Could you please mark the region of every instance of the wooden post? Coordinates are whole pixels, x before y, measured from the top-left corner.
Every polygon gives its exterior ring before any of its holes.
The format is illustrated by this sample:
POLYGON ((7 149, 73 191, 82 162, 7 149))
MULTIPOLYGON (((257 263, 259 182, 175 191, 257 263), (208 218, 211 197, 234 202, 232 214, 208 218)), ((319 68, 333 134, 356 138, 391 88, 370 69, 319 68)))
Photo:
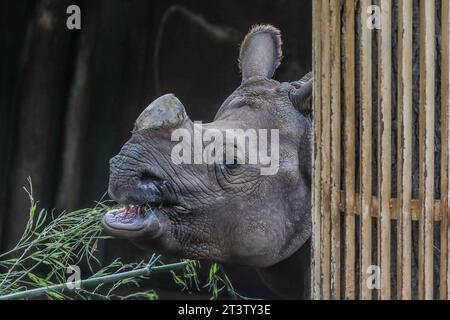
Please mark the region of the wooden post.
POLYGON ((421 0, 421 83, 420 122, 424 131, 422 148, 420 150, 423 154, 422 158, 421 187, 421 198, 423 202, 423 211, 420 226, 420 241, 421 248, 420 252, 422 256, 419 263, 419 268, 422 268, 420 274, 420 290, 421 298, 428 299, 433 299, 433 247, 434 207, 434 147, 435 119, 434 115, 435 109, 434 101, 435 97, 435 33, 435 0, 421 0))
POLYGON ((449 0, 442 0, 441 19, 442 26, 441 29, 442 34, 441 65, 441 142, 441 208, 440 212, 441 216, 440 241, 441 246, 440 251, 440 299, 445 300, 449 298, 448 291, 448 243, 449 239, 448 234, 448 221, 449 203, 448 198, 449 194, 449 181, 448 177, 449 169, 449 108, 450 104, 449 102, 450 70, 449 66, 450 44, 449 38, 450 22, 450 9, 449 0))
POLYGON ((412 83, 412 59, 413 55, 412 48, 413 38, 412 34, 413 28, 413 3, 409 0, 401 0, 399 8, 399 67, 398 116, 399 139, 397 148, 399 148, 398 169, 400 173, 400 177, 398 181, 397 193, 401 207, 397 231, 398 235, 397 239, 398 243, 397 263, 399 267, 397 276, 398 294, 398 299, 411 299, 412 283, 411 273, 412 269, 412 220, 411 209, 412 187, 412 130, 413 126, 412 115, 412 83))
POLYGON ((322 101, 321 107, 322 117, 321 144, 320 148, 322 153, 321 158, 321 221, 322 225, 321 252, 321 267, 322 289, 322 299, 329 300, 330 296, 330 239, 330 148, 330 135, 331 131, 330 126, 331 111, 330 106, 330 90, 331 86, 330 77, 331 72, 330 63, 331 59, 330 50, 330 11, 329 0, 322 0, 322 17, 321 21, 323 25, 321 34, 322 46, 322 68, 321 77, 322 89, 321 93, 322 101))
POLYGON ((311 274, 312 284, 312 299, 320 299, 320 289, 321 285, 320 276, 320 250, 321 232, 320 201, 320 165, 321 161, 319 144, 321 127, 321 76, 321 66, 322 62, 321 57, 321 1, 313 1, 313 30, 314 34, 313 41, 313 55, 314 59, 313 68, 314 83, 313 90, 313 111, 314 125, 313 123, 314 138, 313 163, 312 178, 314 185, 312 189, 312 257, 311 266, 312 270, 311 274))
POLYGON ((390 280, 391 272, 391 225, 390 212, 391 184, 391 168, 392 164, 391 151, 391 130, 392 126, 391 111, 391 84, 392 60, 391 12, 392 5, 391 0, 383 0, 381 3, 381 24, 382 26, 380 38, 381 54, 379 58, 380 62, 380 94, 381 110, 379 127, 380 131, 381 147, 379 160, 381 169, 380 174, 379 188, 380 214, 380 233, 381 237, 380 250, 381 286, 381 299, 385 300, 391 298, 391 284, 390 280))
POLYGON ((344 50, 345 54, 344 61, 345 111, 345 191, 346 198, 345 201, 345 249, 345 298, 351 300, 355 299, 355 218, 354 214, 355 200, 355 109, 355 1, 345 1, 345 29, 344 50))
POLYGON ((341 184, 341 107, 341 27, 340 0, 331 0, 331 45, 332 49, 331 64, 331 115, 332 119, 331 124, 331 215, 331 299, 340 299, 340 281, 341 277, 340 270, 341 261, 340 252, 341 247, 340 226, 341 214, 339 204, 340 204, 341 184))
POLYGON ((360 53, 361 77, 361 142, 361 161, 360 165, 361 171, 361 232, 360 251, 361 257, 360 280, 360 285, 361 299, 367 300, 372 298, 372 291, 367 285, 368 269, 372 264, 371 253, 372 255, 372 30, 366 25, 368 17, 366 9, 371 5, 371 0, 361 0, 361 32, 360 53))

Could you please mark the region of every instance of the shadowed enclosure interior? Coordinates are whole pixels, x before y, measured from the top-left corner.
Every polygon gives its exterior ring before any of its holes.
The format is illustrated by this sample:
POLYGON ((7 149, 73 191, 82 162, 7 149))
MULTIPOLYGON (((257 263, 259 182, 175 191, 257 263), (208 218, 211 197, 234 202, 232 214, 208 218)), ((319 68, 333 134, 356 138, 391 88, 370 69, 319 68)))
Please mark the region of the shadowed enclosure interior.
POLYGON ((449 186, 448 172, 449 156, 449 24, 450 8, 448 0, 409 0, 355 1, 321 0, 313 2, 313 36, 314 104, 313 223, 312 294, 313 299, 449 299, 450 289, 448 208, 449 186), (368 23, 379 12, 380 28, 369 28, 368 23), (369 284, 376 284, 372 275, 379 276, 379 285, 374 290, 369 284))

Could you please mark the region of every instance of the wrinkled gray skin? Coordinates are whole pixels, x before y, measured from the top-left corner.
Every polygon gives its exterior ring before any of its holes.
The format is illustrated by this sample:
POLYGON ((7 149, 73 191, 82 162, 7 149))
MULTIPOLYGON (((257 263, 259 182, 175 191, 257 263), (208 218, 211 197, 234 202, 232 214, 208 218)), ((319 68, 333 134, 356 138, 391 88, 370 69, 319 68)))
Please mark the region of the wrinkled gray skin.
POLYGON ((312 79, 290 83, 280 83, 271 79, 281 60, 281 38, 278 30, 271 26, 257 26, 250 31, 241 45, 240 64, 242 75, 242 84, 225 100, 212 123, 203 124, 203 129, 279 129, 280 153, 280 167, 275 175, 260 175, 260 165, 190 164, 175 165, 171 159, 171 150, 179 141, 171 141, 171 134, 174 129, 183 128, 193 132, 194 124, 187 116, 183 106, 174 95, 165 95, 152 103, 137 120, 131 138, 110 162, 109 195, 118 203, 126 205, 140 205, 151 204, 159 209, 148 210, 145 214, 125 213, 121 210, 114 210, 106 214, 103 219, 104 228, 110 235, 128 239, 141 248, 171 256, 215 261, 255 267, 265 283, 282 297, 295 298, 309 298, 309 266, 310 262, 309 241, 311 233, 311 118, 307 115, 312 79))

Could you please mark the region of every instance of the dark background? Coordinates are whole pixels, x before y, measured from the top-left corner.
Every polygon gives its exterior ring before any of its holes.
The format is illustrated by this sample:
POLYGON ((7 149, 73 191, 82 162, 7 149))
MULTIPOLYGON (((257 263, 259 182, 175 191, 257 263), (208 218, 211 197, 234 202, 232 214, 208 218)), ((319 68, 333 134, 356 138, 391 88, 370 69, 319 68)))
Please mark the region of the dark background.
MULTIPOLYGON (((279 81, 297 80, 311 69, 311 1, 279 0, 247 1, 236 0, 190 1, 89 0, 83 1, 47 0, 38 1, 22 0, 6 1, 0 0, 0 253, 15 244, 23 231, 28 215, 29 200, 22 187, 27 185, 27 176, 32 178, 34 194, 41 207, 58 212, 94 206, 106 191, 108 182, 108 161, 129 137, 135 119, 150 102, 162 94, 172 92, 184 103, 191 119, 211 121, 220 104, 241 82, 237 63, 239 43, 251 26, 260 23, 271 23, 282 31, 284 43, 284 62, 275 75, 279 81), (81 7, 81 30, 67 30, 66 25, 66 9, 71 3, 81 7)), ((227 267, 228 274, 239 292, 255 297, 271 297, 270 293, 260 284, 253 271, 246 268, 227 267)), ((113 240, 100 251, 105 262, 119 256, 127 260, 141 259, 144 254, 124 241, 113 240)), ((170 292, 174 287, 163 277, 154 281, 162 297, 174 297, 170 292)))

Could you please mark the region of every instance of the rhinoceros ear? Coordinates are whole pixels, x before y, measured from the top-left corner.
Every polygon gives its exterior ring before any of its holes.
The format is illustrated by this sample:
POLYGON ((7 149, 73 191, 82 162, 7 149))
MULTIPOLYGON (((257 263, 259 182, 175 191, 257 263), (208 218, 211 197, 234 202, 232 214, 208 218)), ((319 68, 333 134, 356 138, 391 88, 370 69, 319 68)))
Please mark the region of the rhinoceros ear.
POLYGON ((301 79, 297 81, 290 83, 293 88, 289 93, 289 97, 292 103, 301 113, 306 114, 310 114, 312 110, 311 109, 311 100, 313 89, 313 75, 311 71, 301 79))
POLYGON ((240 48, 239 66, 242 73, 242 79, 243 83, 245 80, 255 76, 261 76, 270 78, 274 75, 275 71, 280 64, 282 57, 282 43, 280 31, 271 25, 258 25, 253 27, 246 36, 243 41, 240 48))

